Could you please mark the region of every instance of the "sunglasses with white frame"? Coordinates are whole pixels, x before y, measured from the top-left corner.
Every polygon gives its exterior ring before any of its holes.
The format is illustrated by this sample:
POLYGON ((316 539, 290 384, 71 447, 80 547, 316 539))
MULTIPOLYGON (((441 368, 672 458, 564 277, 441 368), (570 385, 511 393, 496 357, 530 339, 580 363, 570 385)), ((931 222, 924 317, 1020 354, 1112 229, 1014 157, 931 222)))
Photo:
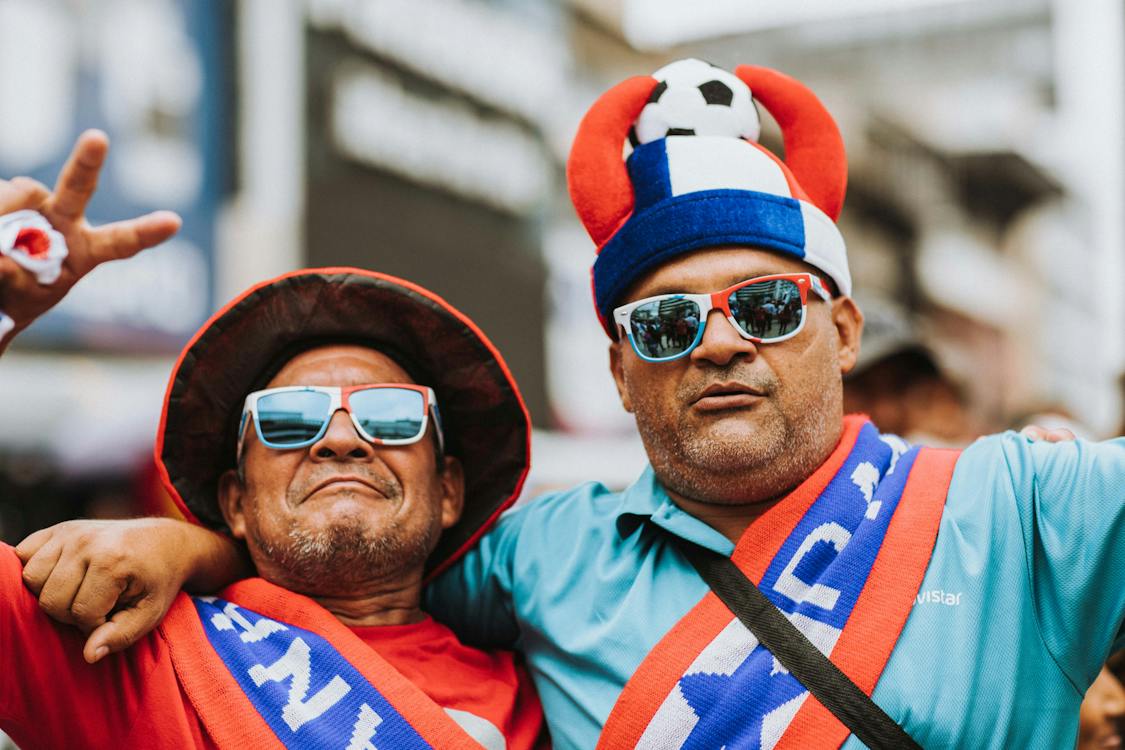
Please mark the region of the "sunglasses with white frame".
MULTIPOLYGON (((240 423, 236 460, 241 458, 248 423, 253 422, 258 439, 267 447, 278 450, 289 450, 307 447, 322 439, 335 413, 342 409, 347 413, 356 431, 365 441, 377 445, 407 445, 420 441, 426 433, 430 415, 433 415, 439 453, 444 453, 444 437, 435 394, 431 387, 411 384, 379 383, 343 387, 331 386, 284 386, 251 392, 245 399, 240 423), (412 412, 409 424, 417 423, 416 432, 405 437, 373 435, 358 416, 351 400, 355 394, 368 392, 391 395, 411 393, 410 400, 416 399, 417 409, 407 400, 393 406, 408 406, 412 412), (302 437, 291 442, 272 439, 263 433, 259 405, 263 398, 296 394, 324 394, 329 400, 318 399, 318 403, 306 405, 309 414, 287 413, 293 418, 289 426, 304 427, 306 432, 319 421, 319 426, 311 437, 302 437)), ((385 400, 380 406, 390 406, 385 400)), ((366 416, 374 417, 380 414, 374 413, 366 416)), ((399 424, 404 420, 397 420, 392 424, 399 424)))
MULTIPOLYGON (((718 308, 742 338, 759 343, 777 343, 796 336, 803 328, 807 318, 806 311, 809 289, 826 302, 831 300, 831 294, 815 274, 805 273, 768 275, 749 279, 712 293, 670 293, 651 296, 622 305, 613 310, 614 322, 623 329, 636 353, 641 359, 651 362, 669 362, 688 355, 702 339, 709 313, 718 308), (774 336, 759 335, 745 329, 738 321, 732 309, 732 299, 738 304, 737 293, 753 285, 772 285, 775 290, 783 282, 792 282, 800 299, 801 317, 797 327, 774 336), (689 332, 690 343, 685 340, 680 347, 667 347, 677 350, 668 356, 653 356, 652 352, 644 351, 645 341, 638 342, 638 337, 647 321, 634 318, 634 314, 642 310, 649 312, 649 321, 661 314, 662 306, 673 311, 678 317, 662 319, 662 322, 688 320, 694 317, 695 330, 689 332)), ((766 321, 766 331, 771 321, 766 321)))

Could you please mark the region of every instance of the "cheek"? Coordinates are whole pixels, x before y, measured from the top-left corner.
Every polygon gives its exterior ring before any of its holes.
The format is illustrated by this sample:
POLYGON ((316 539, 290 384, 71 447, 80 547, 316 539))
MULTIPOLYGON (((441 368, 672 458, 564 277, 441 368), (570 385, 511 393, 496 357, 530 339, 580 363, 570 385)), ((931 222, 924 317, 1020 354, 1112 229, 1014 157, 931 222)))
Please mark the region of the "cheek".
POLYGON ((253 452, 248 452, 245 465, 245 476, 247 492, 257 499, 258 504, 267 503, 285 497, 290 486, 295 480, 304 462, 305 455, 304 451, 274 451, 255 445, 253 452))
POLYGON ((800 385, 802 390, 814 387, 821 387, 839 377, 837 352, 834 337, 830 336, 820 327, 815 327, 808 336, 799 335, 785 344, 793 344, 777 350, 776 355, 767 359, 777 376, 783 384, 800 385))
POLYGON ((684 368, 678 367, 676 363, 656 364, 636 360, 625 368, 625 394, 629 400, 631 410, 638 419, 653 427, 670 426, 678 423, 682 417, 683 405, 683 397, 679 392, 684 368))

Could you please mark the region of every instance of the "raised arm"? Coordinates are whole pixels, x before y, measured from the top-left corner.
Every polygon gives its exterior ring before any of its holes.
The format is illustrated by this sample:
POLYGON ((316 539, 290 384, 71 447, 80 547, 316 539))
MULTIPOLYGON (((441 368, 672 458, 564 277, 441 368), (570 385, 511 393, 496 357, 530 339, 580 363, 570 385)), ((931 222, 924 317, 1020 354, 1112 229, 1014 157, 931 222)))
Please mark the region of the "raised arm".
POLYGON ((23 582, 38 596, 41 608, 53 619, 79 627, 89 635, 82 653, 89 663, 130 646, 160 623, 181 587, 200 592, 212 592, 253 572, 242 547, 228 537, 191 524, 162 517, 117 521, 72 520, 31 534, 15 550, 24 565, 23 582))
POLYGON ((178 231, 182 220, 170 211, 158 211, 144 216, 99 227, 91 227, 85 217, 86 207, 96 188, 99 173, 108 151, 108 138, 101 131, 89 130, 79 137, 69 158, 60 173, 53 192, 36 181, 21 177, 0 181, 0 223, 9 215, 24 210, 38 212, 65 241, 68 251, 56 280, 49 280, 52 273, 42 279, 8 255, 0 253, 0 355, 15 336, 62 299, 77 282, 101 263, 131 257, 142 250, 162 243, 178 231))

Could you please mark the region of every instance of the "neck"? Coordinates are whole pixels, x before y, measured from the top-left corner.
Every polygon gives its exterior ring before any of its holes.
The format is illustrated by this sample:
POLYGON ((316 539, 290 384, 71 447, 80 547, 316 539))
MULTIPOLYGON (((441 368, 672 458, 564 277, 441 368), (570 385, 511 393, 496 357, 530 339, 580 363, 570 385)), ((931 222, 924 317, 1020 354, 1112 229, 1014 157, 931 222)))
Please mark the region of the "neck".
POLYGON ((350 569, 321 570, 316 576, 298 577, 287 575, 285 569, 258 555, 251 548, 251 555, 255 556, 258 576, 287 590, 312 598, 348 627, 399 625, 419 622, 426 617, 420 606, 424 568, 398 569, 382 577, 364 578, 348 574, 350 569))
POLYGON ((426 617, 420 606, 421 588, 419 584, 396 590, 383 590, 355 596, 340 597, 330 596, 315 596, 311 597, 348 627, 366 627, 410 624, 422 621, 426 617))

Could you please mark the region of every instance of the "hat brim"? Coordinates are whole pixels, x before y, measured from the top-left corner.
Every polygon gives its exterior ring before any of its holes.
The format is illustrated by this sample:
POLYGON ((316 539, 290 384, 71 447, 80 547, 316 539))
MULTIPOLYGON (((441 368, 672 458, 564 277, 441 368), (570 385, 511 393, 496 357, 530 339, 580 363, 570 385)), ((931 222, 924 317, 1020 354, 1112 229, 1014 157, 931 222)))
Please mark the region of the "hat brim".
POLYGON ((465 475, 465 507, 460 522, 444 532, 426 568, 433 577, 467 550, 518 496, 530 466, 530 419, 516 383, 498 351, 473 322, 438 296, 405 280, 357 268, 325 268, 297 271, 254 286, 215 314, 186 346, 171 374, 155 447, 156 463, 165 487, 188 519, 217 530, 225 526, 217 501, 218 477, 235 466, 235 432, 243 400, 284 353, 319 341, 357 340, 398 354, 420 371, 414 374, 435 390, 445 427, 447 453, 461 459, 465 475))

